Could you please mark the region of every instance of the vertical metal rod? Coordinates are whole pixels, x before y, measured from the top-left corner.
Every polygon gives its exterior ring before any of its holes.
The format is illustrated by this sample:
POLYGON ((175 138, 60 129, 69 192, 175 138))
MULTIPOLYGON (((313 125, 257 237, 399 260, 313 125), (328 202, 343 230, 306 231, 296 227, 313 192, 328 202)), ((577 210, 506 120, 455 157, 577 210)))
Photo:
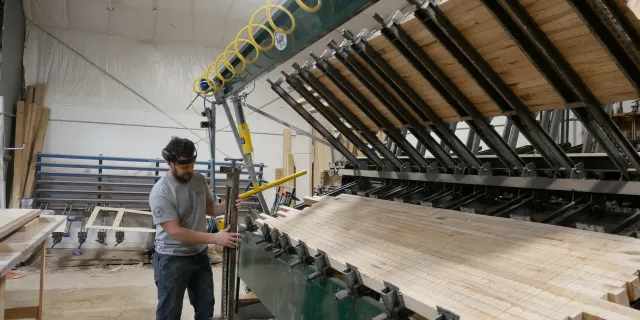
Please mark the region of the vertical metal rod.
MULTIPOLYGON (((226 99, 222 98, 222 105, 224 109, 233 134, 243 159, 244 164, 247 168, 251 181, 255 189, 259 185, 259 181, 257 177, 253 163, 252 156, 244 153, 242 149, 242 142, 235 122, 232 116, 231 111, 226 99)), ((257 194, 261 208, 265 214, 269 214, 269 209, 264 198, 262 191, 257 194)), ((242 108, 240 100, 236 97, 233 101, 237 113, 239 108, 241 114, 242 112, 242 108)), ((238 124, 244 124, 245 122, 243 113, 238 117, 238 124)), ((227 199, 229 196, 227 193, 227 199)))
MULTIPOLYGON (((223 300, 221 309, 222 319, 229 320, 235 319, 235 311, 237 302, 236 297, 238 272, 237 263, 237 248, 229 248, 225 247, 223 253, 222 296, 223 300)), ((240 169, 233 167, 220 168, 227 174, 226 182, 227 206, 225 217, 225 229, 228 225, 230 228, 229 232, 238 232, 238 214, 235 202, 239 195, 239 181, 240 169)))

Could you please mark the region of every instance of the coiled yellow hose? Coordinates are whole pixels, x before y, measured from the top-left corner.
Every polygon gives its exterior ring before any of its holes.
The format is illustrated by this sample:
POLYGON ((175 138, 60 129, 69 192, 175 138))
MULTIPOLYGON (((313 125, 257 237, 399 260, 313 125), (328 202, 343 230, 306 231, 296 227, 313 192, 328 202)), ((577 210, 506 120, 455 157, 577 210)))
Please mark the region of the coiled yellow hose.
MULTIPOLYGON (((276 41, 274 32, 263 24, 255 24, 254 21, 261 12, 265 11, 266 16, 269 26, 277 32, 284 35, 288 35, 294 32, 296 27, 296 22, 292 12, 280 5, 272 5, 271 0, 267 0, 267 4, 258 9, 251 17, 248 25, 241 29, 237 34, 235 38, 216 59, 213 63, 209 65, 205 73, 194 81, 192 87, 193 91, 200 95, 208 97, 213 95, 223 88, 225 84, 233 79, 236 75, 245 71, 247 66, 258 61, 259 57, 260 51, 267 51, 273 49, 276 41), (287 30, 278 27, 273 20, 271 12, 272 9, 280 10, 286 14, 292 22, 291 27, 287 30), (258 44, 254 37, 254 32, 255 28, 262 29, 266 31, 271 37, 270 45, 266 46, 262 46, 258 44), (249 59, 240 53, 240 43, 248 43, 256 49, 255 57, 249 59), (230 62, 230 57, 236 56, 242 63, 242 67, 236 70, 230 62), (221 65, 226 67, 231 74, 227 79, 220 73, 219 68, 221 65), (201 84, 205 80, 211 90, 203 90, 201 84), (246 30, 248 38, 241 38, 246 30), (216 84, 215 77, 219 80, 220 84, 216 84)), ((321 9, 322 5, 322 0, 318 0, 316 7, 307 6, 302 0, 296 0, 296 3, 304 10, 310 13, 314 13, 321 9)))

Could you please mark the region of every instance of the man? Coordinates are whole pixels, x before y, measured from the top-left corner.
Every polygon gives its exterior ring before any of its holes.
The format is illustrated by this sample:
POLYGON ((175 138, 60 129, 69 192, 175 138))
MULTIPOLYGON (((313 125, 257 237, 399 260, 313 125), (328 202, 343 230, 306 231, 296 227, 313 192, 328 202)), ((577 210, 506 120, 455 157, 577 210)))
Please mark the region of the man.
MULTIPOLYGON (((229 228, 217 233, 207 233, 206 215, 213 216, 225 214, 226 206, 215 202, 203 175, 193 171, 197 155, 194 143, 187 139, 173 137, 162 153, 169 166, 169 172, 155 184, 150 194, 149 201, 157 231, 156 236, 156 251, 153 258, 154 268, 154 278, 158 291, 158 302, 155 319, 169 320, 180 319, 185 291, 188 292, 189 299, 195 310, 195 320, 212 319, 214 306, 213 277, 207 250, 209 243, 230 247, 236 247, 241 234, 228 232, 229 228)), ((239 199, 235 206, 240 206, 239 199)))

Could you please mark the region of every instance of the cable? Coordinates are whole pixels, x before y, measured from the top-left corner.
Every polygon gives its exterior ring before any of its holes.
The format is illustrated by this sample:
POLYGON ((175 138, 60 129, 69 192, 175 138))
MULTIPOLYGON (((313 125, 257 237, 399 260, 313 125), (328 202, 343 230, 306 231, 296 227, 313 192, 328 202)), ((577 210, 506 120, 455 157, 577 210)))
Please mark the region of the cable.
MULTIPOLYGON (((281 5, 272 5, 271 0, 267 0, 267 4, 261 7, 252 14, 248 25, 244 27, 237 33, 234 41, 230 42, 224 50, 217 58, 214 62, 210 64, 204 74, 193 81, 192 87, 193 91, 204 97, 212 97, 237 75, 245 71, 248 65, 257 62, 261 51, 267 51, 273 49, 276 44, 276 36, 273 31, 283 35, 288 35, 294 32, 296 28, 296 21, 293 13, 281 5), (270 11, 274 9, 279 10, 289 17, 292 26, 288 29, 283 29, 277 26, 270 11), (262 46, 255 41, 254 32, 255 28, 262 29, 269 35, 271 40, 269 46, 262 46), (250 60, 240 52, 240 43, 247 43, 255 48, 255 56, 250 60), (262 11, 265 11, 266 18, 271 29, 263 24, 257 24, 253 22, 262 11), (242 68, 237 69, 232 65, 228 57, 236 56, 240 60, 242 68), (219 70, 220 65, 224 66, 231 75, 225 78, 219 70), (246 31, 249 39, 242 37, 246 31)), ((322 0, 318 0, 315 7, 308 6, 301 0, 295 0, 298 5, 301 9, 310 13, 314 13, 321 9, 322 5, 322 0)))
POLYGON ((251 91, 245 95, 245 99, 255 90, 256 86, 255 81, 253 83, 253 87, 251 91))
MULTIPOLYGON (((35 26, 57 41, 64 46, 73 52, 114 81, 122 86, 154 108, 161 113, 184 129, 188 131, 194 135, 202 140, 204 138, 197 134, 191 129, 187 127, 160 108, 133 89, 99 66, 55 36, 37 24, 31 21, 28 22, 35 26)), ((216 148, 216 149, 226 156, 230 157, 229 155, 222 151, 216 148)))

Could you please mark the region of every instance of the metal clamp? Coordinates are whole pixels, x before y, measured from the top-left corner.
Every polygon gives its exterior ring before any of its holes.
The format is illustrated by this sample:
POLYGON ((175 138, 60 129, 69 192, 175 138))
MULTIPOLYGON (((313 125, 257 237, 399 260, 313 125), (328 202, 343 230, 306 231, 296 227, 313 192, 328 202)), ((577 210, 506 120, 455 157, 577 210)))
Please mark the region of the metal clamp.
POLYGON ((571 170, 570 178, 573 179, 585 179, 586 177, 584 163, 581 162, 577 164, 571 170))
POLYGON ((317 254, 313 256, 314 261, 314 265, 315 265, 317 270, 313 273, 309 275, 308 274, 307 281, 312 280, 320 276, 322 276, 326 275, 326 271, 330 266, 330 264, 326 255, 327 254, 320 250, 316 250, 319 252, 317 254))
POLYGON ((266 246, 265 247, 265 251, 270 251, 274 249, 277 249, 279 245, 277 241, 277 240, 279 237, 279 232, 278 230, 274 228, 268 235, 269 241, 271 243, 266 246))
POLYGON ((249 216, 247 216, 244 218, 245 222, 245 227, 244 231, 254 232, 258 230, 258 228, 257 226, 249 216))
POLYGON ((436 308, 438 315, 434 320, 460 320, 460 316, 455 313, 452 312, 439 306, 436 306, 436 308))
POLYGON ((525 167, 523 167, 522 173, 522 177, 536 177, 537 173, 536 172, 536 167, 534 163, 533 162, 531 162, 525 165, 525 167))
POLYGON ((287 234, 283 233, 277 238, 280 247, 272 252, 276 258, 280 257, 281 256, 285 253, 286 253, 288 248, 291 246, 289 238, 287 234))
POLYGON ((432 162, 427 169, 427 173, 434 174, 438 174, 440 173, 440 169, 438 163, 436 162, 432 162))
POLYGON ((398 287, 385 281, 383 283, 385 287, 381 292, 381 299, 384 306, 387 311, 373 318, 373 320, 398 319, 403 319, 412 313, 405 306, 404 302, 403 297, 398 287))
POLYGON ((264 242, 269 242, 270 238, 269 237, 270 229, 268 225, 266 224, 265 224, 260 228, 262 235, 262 239, 256 242, 256 244, 260 244, 264 242))
POLYGON ((305 243, 302 241, 298 241, 298 245, 294 246, 294 248, 296 252, 297 257, 292 260, 288 263, 289 267, 292 268, 303 263, 309 255, 308 250, 305 243))
POLYGON ((97 233, 97 239, 95 239, 95 241, 104 245, 107 245, 106 240, 107 233, 106 230, 102 229, 100 229, 97 233))
POLYGON ((464 175, 468 174, 468 167, 462 163, 460 163, 455 167, 454 171, 454 175, 464 175))
POLYGON ((483 163, 481 168, 479 170, 478 175, 483 176, 490 176, 492 175, 491 164, 487 162, 485 163, 483 163))
POLYGON ((358 268, 348 263, 346 263, 347 269, 343 272, 344 280, 346 283, 348 288, 344 290, 338 292, 334 295, 336 300, 342 300, 350 295, 354 297, 358 297, 358 289, 362 286, 362 282, 360 274, 358 268))
POLYGON ((124 231, 120 230, 118 230, 115 235, 116 237, 116 244, 113 246, 115 247, 117 246, 124 241, 125 237, 125 235, 124 231))

